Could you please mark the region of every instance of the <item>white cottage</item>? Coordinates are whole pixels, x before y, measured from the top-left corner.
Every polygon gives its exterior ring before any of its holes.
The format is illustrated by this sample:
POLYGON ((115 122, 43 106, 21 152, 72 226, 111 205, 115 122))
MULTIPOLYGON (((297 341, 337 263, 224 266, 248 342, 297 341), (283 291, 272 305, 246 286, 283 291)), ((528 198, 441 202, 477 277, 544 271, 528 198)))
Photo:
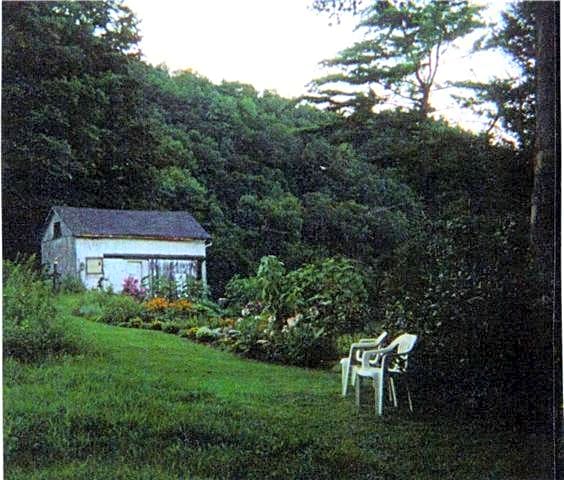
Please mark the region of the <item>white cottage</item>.
POLYGON ((126 277, 131 276, 139 280, 156 275, 165 275, 171 278, 187 275, 206 281, 206 248, 211 245, 211 237, 188 212, 134 211, 65 207, 53 207, 46 220, 41 245, 42 262, 52 272, 54 268, 63 276, 70 275, 81 279, 86 287, 94 288, 100 285, 103 279, 105 285, 111 284, 115 291, 120 291, 126 277))

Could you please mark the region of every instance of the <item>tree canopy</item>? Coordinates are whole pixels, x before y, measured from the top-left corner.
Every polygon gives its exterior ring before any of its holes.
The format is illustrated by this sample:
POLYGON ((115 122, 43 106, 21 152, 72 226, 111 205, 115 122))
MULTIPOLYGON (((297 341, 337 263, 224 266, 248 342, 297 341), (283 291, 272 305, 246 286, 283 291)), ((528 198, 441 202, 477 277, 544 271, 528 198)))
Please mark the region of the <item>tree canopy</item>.
POLYGON ((397 106, 406 105, 418 112, 422 118, 426 118, 432 109, 430 98, 436 79, 442 56, 453 42, 483 25, 479 15, 481 8, 466 1, 446 2, 414 2, 378 1, 367 7, 362 13, 362 18, 357 28, 365 31, 365 39, 344 50, 336 58, 322 62, 327 67, 334 67, 340 70, 312 82, 321 95, 315 101, 329 103, 334 109, 357 108, 365 103, 370 107, 382 103, 393 103, 397 106), (338 87, 340 83, 354 87, 348 90, 338 87), (350 100, 341 100, 346 96, 350 100))

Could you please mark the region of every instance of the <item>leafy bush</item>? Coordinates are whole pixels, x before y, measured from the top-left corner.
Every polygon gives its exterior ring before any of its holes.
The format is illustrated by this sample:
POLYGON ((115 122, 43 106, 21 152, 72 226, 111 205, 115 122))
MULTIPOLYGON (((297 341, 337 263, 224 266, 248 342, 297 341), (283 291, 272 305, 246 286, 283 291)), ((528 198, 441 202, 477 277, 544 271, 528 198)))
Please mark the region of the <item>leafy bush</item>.
POLYGON ((368 295, 364 278, 351 261, 346 259, 336 259, 330 258, 314 264, 309 264, 288 274, 286 289, 283 294, 285 303, 293 308, 295 313, 300 312, 307 315, 313 325, 319 328, 323 327, 331 337, 341 333, 348 333, 359 330, 364 327, 368 319, 368 295))
POLYGON ((61 293, 81 293, 86 291, 86 288, 80 279, 74 276, 69 275, 62 277, 60 288, 61 293))
POLYGON ((288 329, 276 337, 276 354, 279 360, 285 363, 290 364, 308 367, 315 367, 320 365, 324 360, 331 360, 335 358, 336 352, 333 344, 323 328, 319 328, 307 323, 301 323, 292 328, 288 329))
POLYGON ((236 323, 235 328, 239 333, 232 347, 237 352, 249 357, 266 360, 270 358, 271 348, 270 350, 271 343, 268 337, 267 329, 268 325, 268 313, 261 315, 254 315, 241 318, 236 323))
POLYGON ((88 303, 80 306, 77 312, 79 316, 94 320, 95 319, 99 318, 103 311, 102 306, 98 303, 88 303))
POLYGON ((143 323, 142 319, 139 317, 135 317, 131 319, 130 319, 128 323, 130 328, 141 328, 141 327, 143 323))
POLYGON ((186 275, 184 279, 180 282, 178 290, 178 297, 195 302, 206 300, 209 296, 209 290, 206 284, 200 280, 198 280, 191 276, 186 275))
POLYGON ((329 259, 302 267, 296 270, 286 273, 284 266, 275 256, 268 256, 261 260, 256 277, 244 279, 236 277, 229 283, 228 294, 233 303, 239 305, 247 302, 242 310, 243 317, 236 327, 241 333, 232 346, 236 351, 255 358, 271 359, 298 365, 313 366, 336 357, 335 339, 339 334, 361 330, 368 322, 368 295, 364 278, 357 270, 352 262, 346 259, 329 259))
POLYGON ((33 267, 34 257, 17 262, 5 261, 3 267, 3 339, 4 355, 26 361, 38 361, 52 354, 76 352, 81 348, 77 338, 70 332, 67 324, 57 314, 51 289, 40 277, 33 267))
POLYGON ((162 330, 167 333, 176 334, 179 332, 180 328, 177 324, 170 322, 163 324, 162 330))
POLYGON ((193 276, 187 275, 180 279, 173 279, 160 275, 150 278, 148 277, 144 279, 140 288, 143 292, 144 296, 151 298, 159 297, 172 301, 182 299, 188 300, 192 302, 197 302, 207 299, 209 295, 209 290, 207 286, 203 281, 195 279, 193 276))
POLYGON ((244 278, 236 275, 227 283, 225 290, 225 296, 231 305, 239 308, 239 310, 249 303, 256 301, 260 296, 259 282, 257 277, 252 277, 244 278))
POLYGON ((102 312, 99 317, 99 321, 110 324, 118 324, 140 316, 144 308, 136 301, 132 297, 124 295, 109 295, 102 307, 102 312))
POLYGON ((198 331, 200 327, 194 326, 183 331, 180 335, 182 337, 193 339, 195 339, 196 338, 196 334, 198 331))
POLYGON ((526 374, 536 360, 533 346, 542 336, 531 334, 530 321, 535 315, 532 298, 534 287, 526 276, 527 266, 516 264, 515 258, 526 258, 526 236, 518 230, 519 224, 508 219, 491 222, 484 218, 460 216, 456 219, 430 224, 427 233, 406 244, 399 253, 393 270, 386 274, 380 288, 381 317, 385 320, 389 330, 407 330, 422 336, 412 365, 420 372, 418 388, 421 396, 444 408, 454 407, 483 412, 491 407, 507 410, 509 401, 517 409, 526 404, 525 397, 530 397, 530 380, 526 374))
POLYGON ((163 276, 156 276, 152 277, 146 277, 142 283, 143 288, 146 289, 146 293, 148 298, 161 297, 170 300, 175 300, 178 296, 178 285, 176 281, 163 276))
POLYGON ((212 342, 218 339, 221 335, 219 329, 211 329, 207 326, 199 327, 195 334, 196 340, 203 342, 212 342))

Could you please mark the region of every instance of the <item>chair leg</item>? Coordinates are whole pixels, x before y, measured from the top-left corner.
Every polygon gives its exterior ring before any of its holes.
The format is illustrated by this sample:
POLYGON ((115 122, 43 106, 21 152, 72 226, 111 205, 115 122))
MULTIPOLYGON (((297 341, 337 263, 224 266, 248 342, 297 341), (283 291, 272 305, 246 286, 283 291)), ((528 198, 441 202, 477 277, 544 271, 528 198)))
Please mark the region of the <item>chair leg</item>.
POLYGON ((396 409, 398 406, 398 404, 396 391, 394 378, 391 375, 389 379, 390 381, 390 386, 391 394, 394 406, 396 409))
POLYGON ((356 378, 355 381, 355 401, 357 409, 357 412, 360 411, 360 397, 361 383, 361 378, 356 378))
POLYGON ((347 395, 348 383, 349 368, 348 364, 346 365, 341 365, 342 375, 342 396, 346 396, 347 395))
POLYGON ((414 412, 413 407, 412 400, 410 392, 409 384, 406 378, 406 384, 408 400, 410 412, 412 413, 414 412))
POLYGON ((384 387, 384 374, 382 371, 377 378, 374 378, 374 384, 376 388, 375 397, 375 407, 376 415, 381 416, 383 412, 384 387))

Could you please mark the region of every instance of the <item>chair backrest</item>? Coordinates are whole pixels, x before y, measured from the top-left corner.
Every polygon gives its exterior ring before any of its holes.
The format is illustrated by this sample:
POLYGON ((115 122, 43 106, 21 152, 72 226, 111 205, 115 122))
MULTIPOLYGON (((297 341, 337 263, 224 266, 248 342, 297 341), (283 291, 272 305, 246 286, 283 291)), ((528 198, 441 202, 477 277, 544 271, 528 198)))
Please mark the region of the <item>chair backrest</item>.
POLYGON ((413 349, 417 341, 418 337, 417 335, 406 333, 404 333, 395 338, 389 345, 388 347, 396 347, 396 353, 395 357, 393 361, 393 367, 402 371, 407 371, 408 361, 409 355, 413 349))

